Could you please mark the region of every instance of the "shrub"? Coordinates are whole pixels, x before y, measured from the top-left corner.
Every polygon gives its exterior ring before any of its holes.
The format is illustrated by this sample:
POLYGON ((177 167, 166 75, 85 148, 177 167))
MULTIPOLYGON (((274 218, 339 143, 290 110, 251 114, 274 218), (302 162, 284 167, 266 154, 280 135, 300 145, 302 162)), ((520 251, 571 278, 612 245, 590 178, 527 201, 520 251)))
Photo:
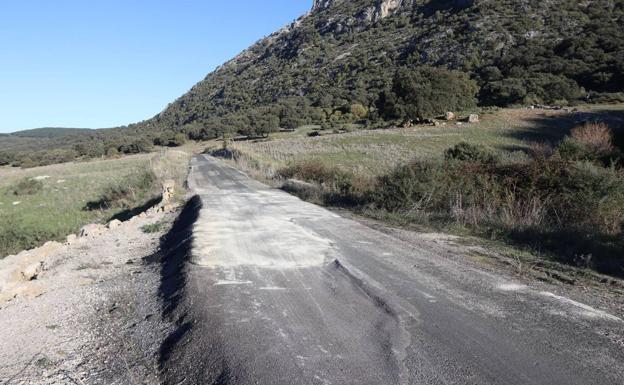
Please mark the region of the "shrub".
POLYGON ((19 181, 14 187, 9 190, 14 195, 18 196, 29 195, 33 195, 38 193, 43 190, 43 184, 41 181, 29 178, 26 178, 19 181))
POLYGON ((334 166, 329 166, 321 161, 312 159, 295 163, 277 171, 276 175, 281 178, 288 179, 298 179, 304 181, 317 183, 320 187, 321 197, 325 203, 339 205, 362 203, 366 195, 370 189, 370 180, 362 177, 357 177, 351 173, 334 166))
POLYGON ((585 123, 587 124, 571 129, 571 138, 591 151, 598 153, 607 153, 613 151, 613 134, 610 128, 605 123, 585 123))
POLYGON ((557 146, 556 152, 563 160, 580 161, 589 161, 606 166, 618 163, 621 159, 621 151, 614 146, 614 137, 609 127, 601 123, 589 123, 572 129, 571 135, 567 137, 557 146))
POLYGON ((475 145, 464 142, 462 142, 445 151, 445 158, 449 160, 453 159, 461 161, 470 161, 484 163, 494 163, 497 161, 497 157, 488 149, 482 145, 475 145))

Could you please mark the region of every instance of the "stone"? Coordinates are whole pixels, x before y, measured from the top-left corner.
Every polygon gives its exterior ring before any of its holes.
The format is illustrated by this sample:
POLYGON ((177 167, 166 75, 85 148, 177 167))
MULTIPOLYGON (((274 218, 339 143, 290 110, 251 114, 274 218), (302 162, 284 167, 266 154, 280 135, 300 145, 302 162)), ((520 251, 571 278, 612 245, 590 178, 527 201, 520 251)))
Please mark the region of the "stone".
POLYGON ((115 219, 111 221, 107 224, 107 226, 110 230, 111 229, 117 228, 121 226, 122 224, 123 223, 119 220, 115 219))
POLYGON ((69 246, 70 245, 76 242, 78 237, 77 236, 76 234, 69 234, 66 238, 66 242, 69 246))
POLYGON ((175 191, 175 181, 173 180, 165 180, 162 185, 162 202, 164 203, 168 202, 173 198, 175 191))
POLYGON ((451 112, 447 112, 445 115, 445 119, 448 121, 451 121, 456 119, 456 117, 455 113, 451 112))
POLYGON ((165 204, 163 207, 163 212, 171 212, 175 211, 176 207, 176 205, 172 204, 165 204))
POLYGON ((480 121, 479 116, 480 115, 474 114, 470 114, 468 120, 469 123, 478 123, 480 121))
POLYGON ((106 228, 102 225, 98 224, 90 224, 81 228, 80 232, 79 233, 80 237, 91 237, 100 235, 105 232, 106 228))
POLYGON ((22 272, 22 278, 26 281, 31 281, 37 279, 38 276, 43 272, 45 268, 45 264, 44 263, 40 261, 32 264, 26 267, 22 272))

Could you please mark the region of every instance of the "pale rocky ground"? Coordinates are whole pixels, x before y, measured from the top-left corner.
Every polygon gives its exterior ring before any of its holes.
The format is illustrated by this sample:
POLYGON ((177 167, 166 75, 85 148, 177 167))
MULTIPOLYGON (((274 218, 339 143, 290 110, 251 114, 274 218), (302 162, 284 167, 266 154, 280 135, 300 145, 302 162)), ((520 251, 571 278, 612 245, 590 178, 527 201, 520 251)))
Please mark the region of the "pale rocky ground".
POLYGON ((156 262, 160 237, 174 219, 177 213, 152 213, 148 215, 143 214, 110 229, 102 229, 64 245, 49 243, 39 250, 0 260, 0 384, 144 384, 158 383, 158 350, 168 327, 161 321, 161 305, 158 293, 160 281, 160 265, 156 262), (149 234, 140 229, 146 225, 158 222, 166 223, 159 232, 149 234))

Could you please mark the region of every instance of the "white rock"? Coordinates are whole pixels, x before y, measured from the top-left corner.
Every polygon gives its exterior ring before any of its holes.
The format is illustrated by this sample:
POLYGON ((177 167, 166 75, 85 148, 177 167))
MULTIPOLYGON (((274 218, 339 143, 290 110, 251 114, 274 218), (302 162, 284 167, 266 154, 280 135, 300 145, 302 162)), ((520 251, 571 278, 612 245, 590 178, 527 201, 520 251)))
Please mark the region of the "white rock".
POLYGON ((468 120, 469 123, 478 123, 480 121, 479 116, 480 115, 474 114, 470 114, 468 120))
POLYGON ((105 232, 106 228, 102 225, 98 224, 90 224, 81 228, 80 232, 79 233, 80 237, 89 237, 96 236, 100 235, 105 232))
POLYGON ((21 204, 21 201, 16 201, 12 202, 13 205, 17 205, 21 204))
POLYGON ((78 237, 77 236, 76 234, 71 234, 66 237, 66 243, 70 245, 76 242, 78 237))
POLYGON ((29 281, 37 279, 38 275, 43 271, 45 267, 44 263, 40 261, 32 264, 26 267, 22 272, 22 278, 27 281, 29 281))
POLYGON ((109 229, 113 229, 121 226, 122 224, 122 222, 116 219, 115 219, 110 222, 109 222, 107 226, 109 229))

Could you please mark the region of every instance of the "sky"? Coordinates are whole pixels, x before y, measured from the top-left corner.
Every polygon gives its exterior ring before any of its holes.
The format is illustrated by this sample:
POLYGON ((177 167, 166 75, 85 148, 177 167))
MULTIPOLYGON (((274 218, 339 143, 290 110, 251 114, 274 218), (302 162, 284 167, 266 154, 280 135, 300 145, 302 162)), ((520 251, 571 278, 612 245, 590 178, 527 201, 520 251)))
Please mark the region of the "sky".
POLYGON ((311 8, 312 0, 241 0, 233 1, 193 0, 3 0, 0 9, 0 133, 40 127, 106 128, 137 122, 154 116, 217 67, 256 41, 296 19, 311 8))

